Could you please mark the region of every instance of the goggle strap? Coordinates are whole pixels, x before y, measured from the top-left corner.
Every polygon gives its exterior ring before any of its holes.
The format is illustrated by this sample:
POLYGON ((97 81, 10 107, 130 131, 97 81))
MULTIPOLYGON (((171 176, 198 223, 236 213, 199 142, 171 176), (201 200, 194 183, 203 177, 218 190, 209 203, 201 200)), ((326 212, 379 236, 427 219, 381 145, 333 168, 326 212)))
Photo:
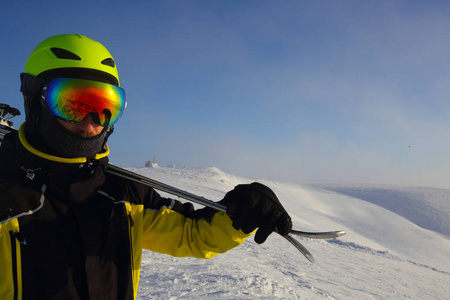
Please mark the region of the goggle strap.
POLYGON ((45 80, 41 78, 37 77, 34 76, 27 73, 21 73, 20 76, 21 82, 21 86, 20 90, 24 96, 33 98, 34 99, 38 94, 44 84, 45 80))

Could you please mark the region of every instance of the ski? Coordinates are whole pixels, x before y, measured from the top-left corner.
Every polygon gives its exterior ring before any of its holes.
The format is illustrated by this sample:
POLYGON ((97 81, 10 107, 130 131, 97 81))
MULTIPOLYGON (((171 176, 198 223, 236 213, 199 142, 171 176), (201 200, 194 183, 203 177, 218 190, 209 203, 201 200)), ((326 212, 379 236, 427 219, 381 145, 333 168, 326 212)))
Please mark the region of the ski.
POLYGON ((3 139, 3 136, 13 131, 14 129, 10 128, 12 127, 5 126, 1 124, 0 125, 0 143, 3 139))
POLYGON ((8 106, 10 105, 0 103, 0 124, 5 126, 8 127, 12 127, 13 125, 13 123, 9 120, 12 118, 18 115, 20 115, 20 111, 18 109, 8 106))
POLYGON ((6 104, 0 103, 0 143, 3 139, 3 136, 8 133, 14 130, 13 123, 9 120, 16 116, 20 115, 20 111, 18 109, 11 107, 10 106, 6 104))
POLYGON ((330 239, 340 237, 346 234, 346 232, 342 230, 325 232, 309 232, 296 230, 292 230, 290 233, 294 235, 315 239, 330 239))
MULTIPOLYGON (((108 164, 106 171, 108 173, 128 179, 136 182, 144 184, 158 190, 204 206, 212 208, 222 212, 226 212, 226 206, 208 199, 204 198, 157 181, 111 164, 108 164)), ((310 262, 314 263, 315 261, 311 253, 297 240, 292 236, 294 235, 314 239, 330 239, 339 237, 344 235, 347 233, 343 230, 324 232, 312 232, 293 230, 288 235, 282 236, 286 239, 300 251, 310 262)))
MULTIPOLYGON (((138 174, 111 164, 108 164, 104 171, 110 174, 122 177, 129 180, 143 184, 155 189, 204 206, 209 207, 222 212, 226 212, 226 206, 205 198, 182 190, 138 174)), ((312 232, 293 230, 283 237, 296 247, 305 257, 310 262, 314 263, 315 261, 311 253, 297 240, 292 235, 313 239, 330 239, 339 237, 345 235, 346 232, 342 230, 325 232, 312 232)), ((3 139, 3 136, 11 132, 16 131, 10 119, 17 115, 20 115, 20 111, 5 104, 0 104, 0 144, 3 139)))

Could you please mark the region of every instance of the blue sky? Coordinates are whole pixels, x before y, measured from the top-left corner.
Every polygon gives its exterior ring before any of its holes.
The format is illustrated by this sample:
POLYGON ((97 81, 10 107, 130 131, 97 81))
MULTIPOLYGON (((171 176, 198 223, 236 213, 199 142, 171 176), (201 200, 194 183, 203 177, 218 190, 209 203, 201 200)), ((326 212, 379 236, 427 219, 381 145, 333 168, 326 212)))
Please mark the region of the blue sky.
MULTIPOLYGON (((2 49, 0 77, 3 91, 0 100, 23 110, 22 98, 19 92, 19 75, 29 54, 38 43, 49 36, 66 33, 80 33, 101 42, 109 49, 117 62, 122 86, 127 92, 128 107, 110 140, 112 163, 125 167, 139 167, 156 155, 161 166, 171 165, 191 167, 214 166, 226 172, 249 177, 289 181, 297 183, 378 183, 435 186, 450 188, 450 145, 448 137, 450 133, 450 3, 443 1, 283 1, 79 1, 32 1, 1 0, 0 18, 2 49)), ((16 126, 24 120, 15 118, 16 126)))

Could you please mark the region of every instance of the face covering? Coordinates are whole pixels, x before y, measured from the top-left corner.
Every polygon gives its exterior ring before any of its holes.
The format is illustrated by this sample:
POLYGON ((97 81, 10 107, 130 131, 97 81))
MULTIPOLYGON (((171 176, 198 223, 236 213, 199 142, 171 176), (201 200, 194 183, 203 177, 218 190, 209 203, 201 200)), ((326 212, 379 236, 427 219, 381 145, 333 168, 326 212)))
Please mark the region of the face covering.
POLYGON ((71 158, 82 157, 93 158, 98 153, 102 152, 105 139, 106 126, 99 135, 92 137, 85 138, 71 132, 64 128, 55 117, 49 114, 47 110, 44 107, 41 111, 41 114, 37 130, 42 140, 39 144, 43 146, 48 154, 66 158, 71 158))

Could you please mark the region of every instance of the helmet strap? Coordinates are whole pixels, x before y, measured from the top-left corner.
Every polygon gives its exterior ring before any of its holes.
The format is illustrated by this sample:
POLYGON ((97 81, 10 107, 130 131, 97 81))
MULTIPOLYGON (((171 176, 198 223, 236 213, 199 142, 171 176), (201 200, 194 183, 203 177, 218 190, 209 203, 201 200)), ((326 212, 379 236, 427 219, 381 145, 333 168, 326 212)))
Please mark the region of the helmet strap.
POLYGON ((26 120, 28 124, 38 124, 40 116, 41 105, 39 97, 39 94, 44 86, 45 80, 41 78, 33 76, 29 74, 25 73, 21 73, 20 77, 21 81, 21 86, 20 91, 22 92, 24 99, 24 106, 25 110, 26 120))
POLYGON ((106 148, 106 144, 108 139, 110 136, 114 131, 114 126, 111 126, 107 127, 107 128, 103 144, 102 149, 105 149, 106 148))

